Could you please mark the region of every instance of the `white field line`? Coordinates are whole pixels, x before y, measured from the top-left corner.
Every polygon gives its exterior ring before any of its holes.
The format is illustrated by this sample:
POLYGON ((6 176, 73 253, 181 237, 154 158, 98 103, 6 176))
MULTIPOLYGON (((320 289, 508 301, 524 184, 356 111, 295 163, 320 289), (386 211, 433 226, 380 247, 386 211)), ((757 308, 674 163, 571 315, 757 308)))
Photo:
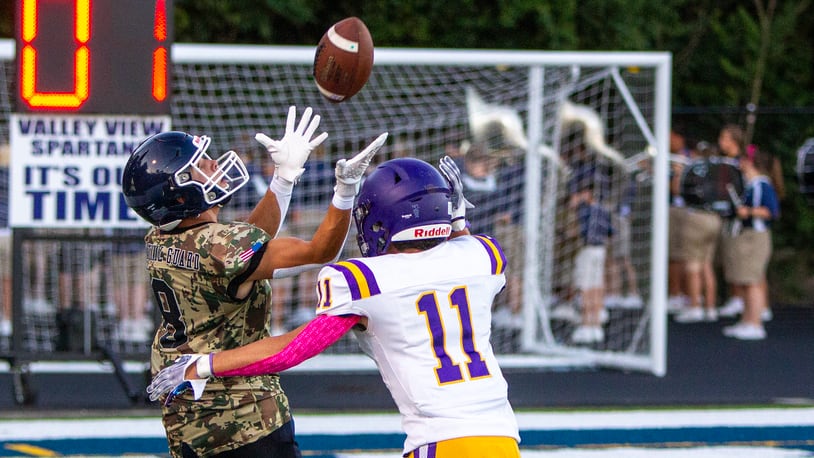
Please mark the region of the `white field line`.
MULTIPOLYGON (((707 427, 814 426, 814 408, 755 408, 751 409, 666 410, 650 410, 591 412, 517 412, 517 418, 521 431, 666 428, 707 427)), ((95 438, 136 438, 165 437, 157 409, 155 418, 30 419, 0 420, 0 441, 95 438)), ((401 432, 401 423, 398 414, 297 414, 295 418, 297 435, 328 434, 342 435, 351 434, 384 434, 401 432)))

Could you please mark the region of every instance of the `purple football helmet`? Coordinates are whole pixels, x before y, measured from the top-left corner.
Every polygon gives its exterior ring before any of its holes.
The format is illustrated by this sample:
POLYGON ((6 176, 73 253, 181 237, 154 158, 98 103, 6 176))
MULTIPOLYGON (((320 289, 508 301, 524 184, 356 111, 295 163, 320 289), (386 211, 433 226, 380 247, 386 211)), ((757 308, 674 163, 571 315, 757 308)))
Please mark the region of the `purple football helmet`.
POLYGON ((371 257, 385 254, 392 242, 445 238, 451 234, 451 206, 450 201, 451 191, 445 178, 430 164, 414 158, 399 158, 382 163, 366 178, 361 187, 353 214, 357 229, 358 244, 364 257, 371 257))

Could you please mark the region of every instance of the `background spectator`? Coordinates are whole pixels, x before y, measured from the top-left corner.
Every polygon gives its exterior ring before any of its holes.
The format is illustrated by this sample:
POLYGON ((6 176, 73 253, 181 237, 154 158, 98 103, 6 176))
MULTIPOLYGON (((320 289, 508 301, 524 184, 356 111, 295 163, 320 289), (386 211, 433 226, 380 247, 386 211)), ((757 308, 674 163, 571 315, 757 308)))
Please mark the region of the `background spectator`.
POLYGON ((773 157, 751 145, 740 159, 741 168, 747 182, 741 205, 737 209, 737 216, 742 222, 742 229, 732 240, 732 246, 727 259, 725 272, 728 282, 739 287, 743 291, 744 305, 744 312, 739 322, 724 329, 724 335, 744 340, 760 340, 766 337, 761 315, 768 309, 768 291, 766 277, 766 271, 772 250, 771 231, 771 222, 780 216, 779 200, 768 175, 772 167, 773 157))
POLYGON ((616 210, 612 215, 612 225, 614 229, 609 248, 610 255, 606 267, 607 277, 605 303, 605 307, 641 308, 643 304, 638 288, 636 271, 633 265, 631 255, 631 221, 632 207, 636 194, 637 182, 634 176, 625 177, 625 184, 620 201, 616 206, 616 210))
POLYGON ((668 311, 674 313, 683 309, 688 302, 684 279, 684 263, 685 257, 683 239, 683 232, 685 228, 684 216, 686 212, 685 204, 680 191, 680 181, 684 166, 689 162, 691 153, 684 134, 674 128, 670 133, 670 197, 668 239, 668 311))
MULTIPOLYGON (((721 155, 737 161, 741 157, 744 152, 744 131, 738 126, 734 124, 726 124, 720 129, 717 143, 721 155)), ((733 316, 739 313, 743 310, 743 290, 737 285, 730 284, 727 279, 726 291, 727 298, 724 304, 719 311, 720 316, 733 316)), ((733 248, 732 245, 732 231, 730 227, 725 227, 722 233, 720 244, 720 251, 721 259, 725 259, 733 248)), ((732 220, 727 223, 732 223, 732 220)))
MULTIPOLYGON (((684 212, 683 222, 687 228, 683 231, 683 242, 684 263, 683 282, 690 303, 674 317, 677 323, 686 323, 705 321, 709 322, 717 321, 717 282, 714 271, 713 262, 722 228, 722 217, 708 208, 709 202, 687 202, 684 212)), ((708 170, 715 166, 709 161, 716 151, 707 142, 699 142, 691 155, 694 161, 703 161, 708 170)))
POLYGON ((581 323, 574 331, 571 337, 572 342, 578 344, 598 343, 604 341, 604 331, 602 327, 602 320, 604 292, 604 278, 607 243, 612 232, 610 213, 602 207, 596 195, 595 183, 593 179, 576 179, 569 204, 576 212, 581 245, 575 258, 573 278, 576 290, 581 294, 581 323))

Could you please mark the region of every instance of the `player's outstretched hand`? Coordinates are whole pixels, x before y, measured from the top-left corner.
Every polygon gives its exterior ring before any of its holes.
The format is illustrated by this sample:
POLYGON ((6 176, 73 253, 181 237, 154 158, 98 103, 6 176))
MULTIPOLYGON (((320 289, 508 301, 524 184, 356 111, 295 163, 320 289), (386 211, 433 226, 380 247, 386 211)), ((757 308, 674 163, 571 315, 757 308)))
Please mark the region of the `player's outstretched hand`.
POLYGON ((336 163, 335 174, 337 182, 334 190, 337 195, 343 197, 354 197, 358 192, 361 180, 372 159, 384 144, 388 136, 387 131, 378 137, 362 151, 349 160, 345 159, 341 159, 336 163))
POLYGON ((453 213, 452 216, 452 230, 459 231, 464 229, 466 224, 465 217, 466 208, 474 208, 474 205, 469 202, 465 197, 463 193, 463 184, 461 178, 461 173, 455 161, 450 156, 444 156, 439 162, 439 167, 440 171, 447 181, 452 191, 451 201, 453 213))
POLYGON ((285 133, 282 139, 274 140, 262 133, 257 133, 254 138, 265 147, 277 167, 277 175, 291 182, 295 183, 304 171, 303 167, 313 149, 318 146, 328 137, 328 133, 324 132, 312 139, 321 119, 319 115, 312 116, 313 111, 311 107, 306 108, 299 123, 295 130, 296 112, 296 106, 290 106, 286 123, 285 133))
POLYGON ((187 379, 185 376, 186 371, 189 366, 197 363, 199 359, 204 358, 208 359, 209 355, 201 354, 188 354, 180 357, 171 365, 164 368, 154 377, 146 390, 151 401, 157 401, 164 393, 168 394, 163 405, 169 405, 176 396, 192 388, 195 401, 200 399, 207 383, 207 379, 187 379))

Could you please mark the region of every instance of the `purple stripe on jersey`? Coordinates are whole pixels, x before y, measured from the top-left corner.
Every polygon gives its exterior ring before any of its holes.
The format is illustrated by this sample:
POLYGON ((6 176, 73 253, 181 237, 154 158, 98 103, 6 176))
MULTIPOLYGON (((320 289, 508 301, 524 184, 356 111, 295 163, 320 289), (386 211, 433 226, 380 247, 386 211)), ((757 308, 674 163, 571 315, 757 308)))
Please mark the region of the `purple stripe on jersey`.
POLYGON ((437 443, 433 442, 425 445, 420 446, 414 450, 413 450, 411 454, 412 458, 437 458, 437 454, 436 450, 437 448, 437 443))
POLYGON ((475 238, 483 245, 490 257, 492 274, 500 274, 504 272, 506 264, 505 254, 499 244, 491 237, 483 235, 476 235, 475 238))
POLYGON ((352 264, 359 268, 363 275, 367 283, 371 296, 380 294, 381 292, 378 285, 374 275, 367 265, 362 262, 358 260, 353 259, 346 261, 352 264))
POLYGON ((351 295, 352 300, 359 300, 381 293, 372 271, 363 263, 357 260, 349 260, 330 265, 343 275, 348 285, 351 295))
POLYGON ((351 295, 352 300, 359 300, 361 297, 361 292, 359 286, 355 277, 349 268, 338 264, 331 264, 330 266, 340 272, 344 277, 349 288, 351 295))

